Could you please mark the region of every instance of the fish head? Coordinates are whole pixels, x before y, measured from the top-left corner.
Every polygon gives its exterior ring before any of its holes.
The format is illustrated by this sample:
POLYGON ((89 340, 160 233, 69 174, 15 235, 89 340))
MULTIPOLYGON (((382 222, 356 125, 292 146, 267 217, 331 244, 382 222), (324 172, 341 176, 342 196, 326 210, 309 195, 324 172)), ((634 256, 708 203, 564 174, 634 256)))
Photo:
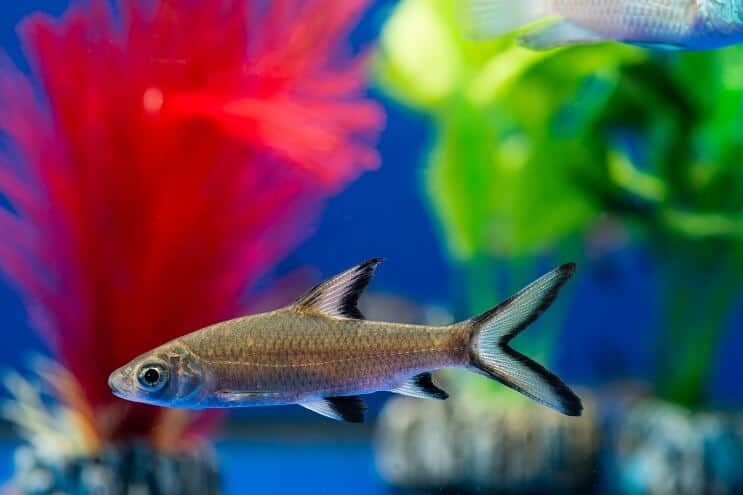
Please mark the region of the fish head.
POLYGON ((167 407, 188 408, 198 409, 208 389, 207 385, 211 375, 206 365, 183 344, 175 342, 166 344, 139 356, 110 374, 108 383, 114 395, 130 401, 167 407))
POLYGON ((743 0, 734 0, 734 4, 732 9, 732 13, 733 23, 738 29, 738 31, 743 30, 743 0))

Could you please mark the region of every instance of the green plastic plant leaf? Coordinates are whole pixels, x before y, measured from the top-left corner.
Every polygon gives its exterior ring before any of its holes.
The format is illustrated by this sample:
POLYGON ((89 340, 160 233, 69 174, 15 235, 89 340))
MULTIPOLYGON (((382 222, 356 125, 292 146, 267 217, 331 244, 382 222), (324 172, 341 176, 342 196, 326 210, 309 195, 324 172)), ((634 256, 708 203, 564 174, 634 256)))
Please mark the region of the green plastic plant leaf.
MULTIPOLYGON (((632 235, 632 240, 657 254, 667 310, 661 333, 665 342, 679 342, 676 352, 658 351, 658 393, 687 406, 704 402, 704 389, 728 314, 743 285, 743 66, 743 46, 700 53, 659 53, 616 43, 533 52, 517 47, 512 37, 484 42, 471 41, 463 33, 456 11, 457 0, 402 0, 385 28, 375 67, 376 79, 394 98, 431 116, 437 135, 423 172, 425 190, 444 241, 457 264, 474 273, 494 259, 524 259, 559 250, 580 257, 575 240, 589 239, 600 220, 609 218, 632 235), (673 308, 685 296, 680 283, 702 286, 714 279, 716 297, 693 315, 673 308), (724 275, 708 278, 707 271, 724 275)), ((468 292, 477 307, 483 282, 474 277, 468 292)))

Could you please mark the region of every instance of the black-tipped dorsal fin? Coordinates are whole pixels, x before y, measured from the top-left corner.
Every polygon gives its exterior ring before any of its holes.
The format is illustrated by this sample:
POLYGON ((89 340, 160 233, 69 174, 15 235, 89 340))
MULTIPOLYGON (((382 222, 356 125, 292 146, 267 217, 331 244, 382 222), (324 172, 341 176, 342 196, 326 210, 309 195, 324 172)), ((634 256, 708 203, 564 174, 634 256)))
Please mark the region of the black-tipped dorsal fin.
POLYGON ((295 302, 293 308, 302 311, 314 311, 329 316, 357 319, 364 319, 357 306, 359 297, 370 281, 376 268, 384 260, 380 258, 375 258, 362 263, 315 286, 295 302))
POLYGON ((367 409, 365 402, 359 396, 343 396, 339 397, 330 397, 307 402, 303 402, 298 404, 318 414, 337 420, 355 423, 362 423, 367 409))
POLYGON ((448 394, 433 383, 431 373, 426 372, 413 377, 396 388, 391 391, 395 393, 412 397, 431 399, 444 400, 448 398, 448 394))

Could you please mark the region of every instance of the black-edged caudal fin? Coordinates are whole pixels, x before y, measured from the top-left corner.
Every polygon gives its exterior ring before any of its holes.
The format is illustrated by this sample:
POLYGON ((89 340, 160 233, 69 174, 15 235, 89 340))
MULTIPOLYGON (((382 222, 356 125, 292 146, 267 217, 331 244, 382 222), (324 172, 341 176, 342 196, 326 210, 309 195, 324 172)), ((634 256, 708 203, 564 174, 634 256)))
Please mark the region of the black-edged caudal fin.
POLYGON ((539 364, 508 346, 511 340, 541 315, 554 301, 560 289, 574 273, 575 265, 571 263, 563 265, 541 277, 509 299, 481 315, 464 323, 471 326, 471 338, 469 352, 471 365, 478 371, 512 388, 530 398, 569 416, 580 416, 582 409, 581 401, 558 377, 539 364))
POLYGON ((299 311, 305 311, 316 312, 328 316, 357 319, 364 319, 357 306, 359 297, 372 278, 377 266, 384 260, 380 258, 375 258, 366 261, 317 285, 311 289, 294 303, 293 308, 299 311))
POLYGON ((332 419, 355 423, 360 423, 364 422, 365 413, 367 409, 365 402, 359 396, 342 396, 338 397, 329 397, 307 402, 298 404, 314 412, 332 419))

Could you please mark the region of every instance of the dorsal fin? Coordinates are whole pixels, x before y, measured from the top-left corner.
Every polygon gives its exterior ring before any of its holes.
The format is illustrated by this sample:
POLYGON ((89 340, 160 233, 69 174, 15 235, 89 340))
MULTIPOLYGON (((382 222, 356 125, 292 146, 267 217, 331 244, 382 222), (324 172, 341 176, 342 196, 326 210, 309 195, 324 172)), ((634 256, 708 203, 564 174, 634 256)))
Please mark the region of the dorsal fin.
POLYGON ((380 258, 373 258, 331 278, 317 285, 311 289, 294 303, 294 308, 301 311, 314 311, 325 315, 345 318, 364 319, 357 306, 359 297, 370 281, 376 268, 384 260, 380 258))

